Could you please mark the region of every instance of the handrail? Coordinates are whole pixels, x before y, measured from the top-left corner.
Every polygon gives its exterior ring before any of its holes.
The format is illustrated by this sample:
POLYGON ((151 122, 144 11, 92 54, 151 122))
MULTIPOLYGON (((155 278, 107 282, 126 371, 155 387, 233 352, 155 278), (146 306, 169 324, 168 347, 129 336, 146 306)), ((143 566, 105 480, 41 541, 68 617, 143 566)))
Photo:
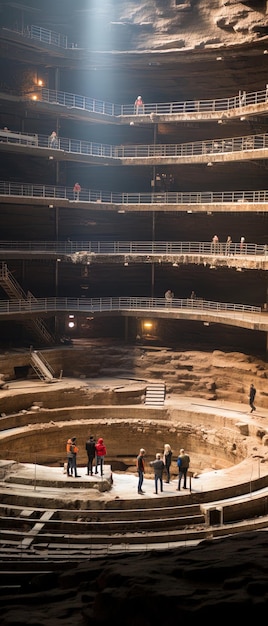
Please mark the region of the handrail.
POLYGON ((125 261, 129 260, 128 256, 135 255, 164 255, 169 257, 173 255, 206 255, 214 257, 224 256, 233 258, 236 257, 240 259, 247 257, 263 257, 268 258, 268 244, 243 243, 243 245, 239 242, 233 242, 230 244, 226 242, 219 242, 215 245, 211 240, 210 242, 172 241, 74 241, 70 240, 64 241, 15 241, 0 240, 0 251, 10 251, 32 252, 61 254, 72 257, 72 262, 79 262, 80 256, 85 254, 94 256, 101 255, 123 255, 125 261))
POLYGON ((259 152, 257 151, 268 149, 268 134, 264 133, 255 135, 250 135, 235 137, 178 144, 147 144, 119 145, 119 146, 62 137, 58 137, 56 146, 51 146, 51 141, 49 136, 45 135, 35 135, 14 131, 8 131, 0 143, 0 146, 7 144, 14 144, 39 148, 47 148, 54 152, 60 151, 103 159, 109 159, 121 162, 122 159, 151 159, 152 157, 163 158, 181 158, 198 157, 203 156, 209 161, 210 157, 225 154, 239 152, 259 152))
MULTIPOLYGON (((103 190, 82 189, 79 195, 79 202, 114 204, 122 205, 141 204, 195 204, 252 203, 264 204, 268 202, 268 190, 253 190, 219 191, 213 192, 209 191, 195 192, 158 191, 151 193, 119 192, 115 192, 103 190)), ((5 181, 0 181, 0 196, 9 196, 35 198, 60 199, 67 200, 71 202, 75 201, 72 187, 68 187, 30 183, 20 183, 5 181)))
MULTIPOLYGON (((256 107, 258 105, 267 103, 268 109, 268 90, 266 89, 255 92, 243 92, 231 97, 210 100, 208 99, 153 103, 145 103, 141 108, 142 115, 150 116, 155 115, 175 115, 182 114, 193 118, 193 114, 216 113, 219 119, 224 120, 231 111, 236 112, 241 115, 241 110, 245 111, 245 107, 250 106, 256 107)), ((49 104, 58 104, 65 107, 89 112, 107 116, 116 117, 137 115, 135 104, 115 104, 90 97, 57 90, 53 90, 44 87, 36 89, 34 92, 29 92, 28 97, 49 104)))
MULTIPOLYGON (((27 300, 0 300, 0 317, 4 314, 24 313, 55 312, 55 311, 84 313, 85 312, 98 313, 120 311, 132 311, 143 310, 147 312, 156 312, 171 310, 175 312, 182 310, 200 312, 222 313, 230 312, 242 314, 255 313, 262 313, 261 307, 247 304, 241 304, 229 302, 221 302, 209 301, 198 298, 194 299, 190 298, 179 299, 175 298, 169 303, 163 298, 139 297, 115 297, 93 298, 86 299, 82 298, 51 298, 39 298, 33 301, 27 300)), ((268 318, 267 312, 262 314, 268 318)))

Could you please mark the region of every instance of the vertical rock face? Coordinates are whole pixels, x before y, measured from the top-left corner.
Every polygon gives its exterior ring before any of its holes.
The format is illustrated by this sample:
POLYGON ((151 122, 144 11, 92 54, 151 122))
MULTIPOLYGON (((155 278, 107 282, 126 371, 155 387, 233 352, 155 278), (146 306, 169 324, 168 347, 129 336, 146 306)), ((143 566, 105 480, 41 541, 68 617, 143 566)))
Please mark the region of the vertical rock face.
POLYGON ((253 41, 268 33, 268 18, 266 12, 266 2, 261 1, 243 3, 235 0, 148 0, 138 3, 125 0, 120 0, 111 8, 111 3, 107 2, 94 12, 94 17, 102 20, 102 28, 106 28, 108 37, 104 45, 109 47, 109 39, 113 45, 113 49, 122 49, 123 43, 126 49, 133 50, 138 49, 142 50, 176 48, 194 48, 201 45, 233 45, 240 44, 247 41, 253 41))

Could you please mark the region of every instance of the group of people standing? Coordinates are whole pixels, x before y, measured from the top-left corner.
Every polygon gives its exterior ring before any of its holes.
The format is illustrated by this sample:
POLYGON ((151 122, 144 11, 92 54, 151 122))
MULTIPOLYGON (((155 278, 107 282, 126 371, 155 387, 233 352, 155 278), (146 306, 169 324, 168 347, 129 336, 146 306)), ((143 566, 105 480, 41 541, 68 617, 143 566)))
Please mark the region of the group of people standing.
MULTIPOLYGON (((161 492, 163 492, 163 475, 165 470, 166 476, 166 483, 170 483, 170 471, 173 453, 170 445, 165 443, 163 454, 157 452, 155 459, 148 464, 154 469, 155 494, 158 494, 158 486, 161 492)), ((177 461, 178 471, 178 485, 177 490, 180 491, 182 479, 183 481, 183 489, 187 489, 187 474, 190 463, 190 458, 183 448, 180 451, 177 461)), ((142 490, 145 470, 145 456, 146 452, 144 448, 141 448, 137 457, 136 463, 138 475, 138 494, 142 495, 146 493, 142 490)))
MULTIPOLYGON (((232 246, 233 242, 231 236, 232 235, 228 235, 225 243, 220 245, 219 238, 217 234, 214 234, 211 241, 211 251, 214 253, 225 253, 226 255, 230 255, 232 251, 233 252, 234 252, 236 248, 232 246)), ((239 244, 239 250, 241 254, 245 251, 245 247, 246 241, 244 236, 241 236, 239 244)))
MULTIPOLYGON (((101 437, 96 441, 93 435, 90 435, 86 442, 85 447, 87 454, 88 459, 87 466, 87 475, 93 475, 93 469, 95 474, 97 475, 99 469, 101 477, 103 476, 104 462, 107 451, 104 441, 101 437)), ((77 470, 77 455, 79 451, 77 445, 76 436, 68 439, 66 446, 67 456, 67 476, 79 477, 77 470)))

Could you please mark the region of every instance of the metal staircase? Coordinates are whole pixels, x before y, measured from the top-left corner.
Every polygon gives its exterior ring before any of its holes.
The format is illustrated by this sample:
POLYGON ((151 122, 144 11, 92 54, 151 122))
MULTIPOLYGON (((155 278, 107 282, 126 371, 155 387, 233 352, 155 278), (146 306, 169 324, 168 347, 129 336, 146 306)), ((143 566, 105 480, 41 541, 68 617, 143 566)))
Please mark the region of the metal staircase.
MULTIPOLYGON (((35 297, 29 292, 26 294, 9 270, 5 262, 0 263, 0 286, 4 289, 10 300, 24 300, 31 304, 31 300, 35 300, 35 297)), ((41 340, 42 344, 48 345, 55 344, 55 338, 49 331, 41 318, 35 318, 33 319, 22 320, 24 325, 39 341, 41 340)))
POLYGON ((146 405, 155 406, 163 406, 165 401, 166 389, 165 383, 159 382, 161 383, 151 383, 146 387, 145 402, 146 405))
POLYGON ((38 377, 42 380, 46 382, 51 382, 56 381, 54 376, 54 372, 52 368, 41 353, 37 351, 31 351, 31 364, 38 377))

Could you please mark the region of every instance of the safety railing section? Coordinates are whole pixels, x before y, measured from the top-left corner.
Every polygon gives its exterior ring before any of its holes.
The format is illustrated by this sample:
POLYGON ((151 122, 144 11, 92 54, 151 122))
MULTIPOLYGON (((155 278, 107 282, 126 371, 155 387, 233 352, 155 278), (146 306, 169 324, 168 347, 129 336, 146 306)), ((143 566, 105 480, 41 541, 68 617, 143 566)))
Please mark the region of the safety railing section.
POLYGON ((89 312, 94 313, 143 310, 147 312, 170 310, 178 311, 183 310, 191 312, 195 311, 208 312, 229 312, 242 314, 259 313, 265 314, 260 306, 255 306, 247 304, 238 304, 226 302, 219 302, 188 298, 180 299, 174 298, 170 303, 163 298, 131 297, 107 297, 105 298, 91 298, 87 299, 79 298, 39 298, 33 301, 25 301, 21 300, 13 301, 0 301, 0 318, 3 314, 50 312, 69 312, 78 313, 89 312))
POLYGON ((122 105, 105 102, 101 100, 77 94, 74 94, 57 90, 52 90, 45 88, 40 88, 29 95, 30 99, 37 95, 37 100, 50 104, 57 104, 68 108, 86 111, 113 117, 121 115, 122 105))
POLYGON ((206 156, 209 162, 209 157, 213 155, 250 151, 254 152, 267 149, 268 147, 268 134, 262 134, 206 141, 178 144, 121 145, 117 146, 61 137, 52 142, 50 136, 40 135, 34 135, 25 133, 9 131, 1 131, 1 136, 0 147, 2 142, 9 144, 14 144, 42 148, 48 148, 54 151, 59 150, 69 153, 83 155, 100 158, 106 158, 117 160, 133 158, 136 159, 166 158, 175 157, 180 158, 200 156, 206 156))
MULTIPOLYGON (((94 190, 82 188, 79 194, 79 201, 83 202, 113 204, 120 205, 125 204, 129 205, 134 204, 157 204, 161 203, 166 204, 212 204, 235 203, 257 203, 262 204, 268 202, 268 190, 252 190, 223 191, 213 192, 209 191, 197 192, 188 192, 162 191, 151 193, 126 193, 114 192, 102 190, 94 190)), ((69 187, 36 184, 30 183, 20 183, 4 181, 0 181, 0 196, 9 196, 35 198, 60 199, 74 201, 75 199, 73 189, 69 187)))
POLYGON ((158 255, 170 257, 170 256, 191 255, 199 256, 210 255, 215 256, 246 257, 248 256, 253 257, 260 256, 268 258, 268 244, 262 244, 234 242, 232 243, 222 242, 214 243, 212 242, 166 241, 73 241, 69 240, 65 241, 8 241, 0 240, 0 252, 14 251, 19 252, 24 252, 53 253, 56 255, 73 255, 81 253, 96 255, 158 255))
MULTIPOLYGON (((193 113, 201 115, 208 113, 216 113, 220 119, 224 120, 224 116, 236 111, 239 115, 247 106, 256 107, 261 104, 267 103, 268 109, 268 88, 264 90, 247 93, 244 91, 232 97, 210 100, 206 99, 194 101, 194 100, 158 103, 146 103, 141 107, 139 107, 139 113, 147 116, 156 115, 176 115, 181 114, 190 118, 193 113)), ((50 104, 57 104, 70 108, 92 112, 102 115, 116 117, 137 115, 137 111, 134 103, 130 104, 115 104, 106 102, 82 95, 69 93, 57 90, 52 90, 45 88, 39 88, 39 89, 29 93, 28 98, 38 100, 50 104)))
POLYGON ((77 47, 73 44, 68 44, 67 36, 63 34, 35 25, 28 25, 23 28, 6 28, 5 31, 13 32, 25 38, 33 40, 46 45, 61 48, 70 48, 77 47))

